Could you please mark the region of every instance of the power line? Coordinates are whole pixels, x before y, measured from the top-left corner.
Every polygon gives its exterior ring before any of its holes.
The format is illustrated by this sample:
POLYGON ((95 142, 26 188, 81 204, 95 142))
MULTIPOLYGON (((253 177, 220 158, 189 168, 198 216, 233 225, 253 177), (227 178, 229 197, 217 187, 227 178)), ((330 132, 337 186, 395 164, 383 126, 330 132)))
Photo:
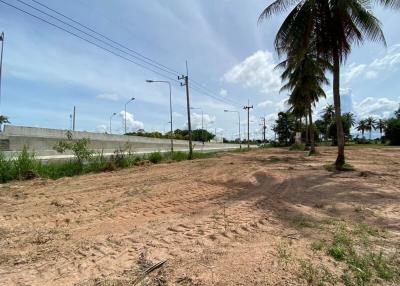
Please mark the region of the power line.
MULTIPOLYGON (((163 71, 166 69, 171 72, 176 75, 180 75, 180 72, 170 68, 156 61, 149 58, 138 52, 131 49, 124 45, 119 43, 105 35, 96 31, 93 29, 56 10, 36 0, 30 0, 33 2, 59 15, 97 35, 98 35, 119 46, 141 57, 164 68, 163 71)), ((230 100, 229 104, 240 105, 240 103, 234 101, 229 99, 228 100, 222 99, 222 100, 217 98, 216 93, 205 87, 200 83, 192 79, 191 78, 192 83, 202 89, 209 94, 214 94, 212 95, 207 95, 213 98, 220 101, 224 100, 225 102, 230 100)), ((35 9, 39 11, 48 15, 48 14, 20 0, 16 0, 35 9)), ((55 18, 63 23, 76 29, 76 28, 55 17, 49 15, 50 17, 55 18)), ((88 35, 88 34, 78 29, 80 31, 88 35)), ((198 91, 206 95, 204 92, 198 91)))
MULTIPOLYGON (((178 72, 147 57, 123 45, 79 22, 35 0, 30 0, 41 6, 71 21, 93 33, 100 36, 117 45, 147 60, 144 60, 113 45, 102 39, 80 29, 50 14, 27 3, 21 0, 16 0, 19 2, 47 16, 92 38, 120 52, 132 57, 161 71, 176 75, 178 72), (149 63, 148 61, 152 62, 154 63, 149 63)), ((101 45, 65 28, 58 25, 16 6, 2 0, 0 1, 4 4, 47 24, 59 29, 84 41, 118 57, 134 64, 170 80, 176 83, 180 83, 179 81, 158 71, 148 67, 143 64, 128 58, 112 50, 102 46, 101 45)), ((226 99, 217 95, 196 81, 192 80, 194 84, 189 88, 195 91, 209 97, 226 104, 233 105, 240 105, 240 104, 230 99, 226 99)))
POLYGON ((89 27, 58 11, 40 2, 35 0, 30 0, 33 2, 55 13, 84 28, 91 32, 95 33, 96 35, 100 36, 117 45, 149 61, 170 71, 178 75, 182 74, 181 73, 158 62, 152 59, 147 57, 140 53, 120 43, 101 33, 100 33, 89 27))
POLYGON ((20 8, 13 5, 2 0, 0 0, 2 3, 19 11, 39 20, 63 31, 78 38, 91 44, 116 56, 126 60, 145 69, 153 72, 163 77, 173 81, 179 83, 179 81, 175 79, 161 73, 142 64, 132 60, 115 52, 100 45, 79 35, 64 28, 56 24, 50 22, 40 17, 20 8))
MULTIPOLYGON (((89 33, 85 32, 85 31, 74 26, 52 15, 25 2, 21 0, 16 0, 24 5, 29 7, 63 24, 98 41, 114 49, 118 50, 118 51, 134 58, 147 64, 163 71, 174 75, 177 76, 180 74, 176 72, 172 72, 168 69, 162 68, 157 65, 142 59, 120 48, 112 44, 111 44, 104 40, 89 33)), ((110 41, 108 38, 100 34, 100 35, 110 41)), ((94 31, 94 33, 98 34, 98 33, 94 31)), ((113 42, 115 41, 110 40, 113 42)))

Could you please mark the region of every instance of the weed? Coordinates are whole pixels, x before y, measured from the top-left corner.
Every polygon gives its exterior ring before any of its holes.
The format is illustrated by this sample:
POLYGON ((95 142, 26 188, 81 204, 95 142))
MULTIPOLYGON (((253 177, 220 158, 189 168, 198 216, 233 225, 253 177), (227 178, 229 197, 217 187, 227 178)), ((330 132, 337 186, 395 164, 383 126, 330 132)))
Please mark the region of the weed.
POLYGON ((296 143, 292 144, 289 148, 290 151, 304 151, 305 149, 305 145, 301 143, 296 143))
POLYGON ((334 164, 328 164, 323 167, 328 171, 332 172, 339 171, 355 171, 355 169, 352 165, 348 164, 345 164, 341 166, 337 166, 334 164))
POLYGON ((325 266, 321 265, 315 266, 308 260, 304 261, 300 261, 300 266, 299 277, 307 281, 308 285, 316 285, 320 286, 327 285, 332 285, 336 284, 337 279, 334 274, 331 273, 325 266))
POLYGON ((315 251, 321 251, 326 245, 326 241, 324 240, 316 240, 318 241, 314 241, 311 245, 311 249, 315 251))
POLYGON ((152 152, 154 153, 150 153, 148 157, 148 160, 154 164, 160 163, 163 159, 163 157, 161 153, 159 152, 152 152))
POLYGON ((13 169, 13 165, 11 160, 7 160, 2 152, 0 152, 0 181, 1 183, 5 183, 14 179, 13 169))
POLYGON ((297 216, 292 218, 291 217, 291 221, 296 227, 301 228, 311 228, 316 227, 316 223, 309 218, 308 218, 304 216, 297 216))
POLYGON ((16 178, 20 180, 33 179, 36 175, 35 171, 36 169, 36 162, 34 153, 29 152, 27 147, 25 145, 22 151, 14 162, 14 170, 16 178))
POLYGON ((290 253, 288 245, 285 243, 281 243, 277 245, 277 248, 276 248, 279 260, 279 262, 283 262, 286 267, 291 259, 291 253, 290 253))

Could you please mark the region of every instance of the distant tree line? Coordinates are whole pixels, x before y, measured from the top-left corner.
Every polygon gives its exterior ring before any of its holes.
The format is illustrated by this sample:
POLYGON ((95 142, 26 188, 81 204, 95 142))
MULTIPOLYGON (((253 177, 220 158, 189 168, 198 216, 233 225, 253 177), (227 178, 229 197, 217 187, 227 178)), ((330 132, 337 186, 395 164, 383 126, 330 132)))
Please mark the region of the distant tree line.
MULTIPOLYGON (((306 146, 310 144, 311 138, 310 127, 314 130, 313 135, 313 139, 318 142, 331 140, 332 145, 337 145, 337 130, 335 116, 335 110, 333 105, 328 105, 323 111, 321 118, 315 121, 311 126, 306 120, 302 120, 302 117, 293 112, 293 109, 286 112, 279 112, 275 124, 272 128, 275 134, 275 141, 281 145, 288 146, 294 143, 296 132, 300 132, 303 142, 306 142, 306 146)), ((343 130, 346 141, 353 140, 359 143, 368 143, 364 136, 367 131, 369 134, 369 140, 371 140, 372 130, 378 130, 380 134, 380 139, 384 144, 387 140, 391 145, 400 145, 400 108, 395 112, 394 117, 386 120, 382 119, 376 119, 371 116, 356 122, 354 114, 350 112, 341 114, 343 130), (352 138, 351 131, 352 126, 362 133, 362 138, 352 138)))

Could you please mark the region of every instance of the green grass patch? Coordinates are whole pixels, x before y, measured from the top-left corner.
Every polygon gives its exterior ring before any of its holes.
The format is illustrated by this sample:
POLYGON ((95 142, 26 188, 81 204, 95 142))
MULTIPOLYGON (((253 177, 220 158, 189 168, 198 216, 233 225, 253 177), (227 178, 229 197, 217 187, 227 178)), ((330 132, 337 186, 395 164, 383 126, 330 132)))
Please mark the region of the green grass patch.
POLYGON ((346 163, 346 164, 342 165, 344 166, 339 166, 339 167, 334 164, 328 164, 324 165, 324 168, 328 171, 332 172, 339 171, 355 171, 356 169, 351 165, 346 163))
POLYGON ((400 261, 398 257, 397 252, 391 255, 382 251, 382 249, 376 250, 380 246, 385 244, 381 241, 377 240, 382 232, 365 224, 360 224, 352 230, 341 224, 336 230, 333 239, 327 250, 327 254, 336 260, 343 262, 347 266, 342 277, 342 282, 348 286, 353 286, 376 285, 377 279, 381 279, 394 282, 400 282, 400 261))

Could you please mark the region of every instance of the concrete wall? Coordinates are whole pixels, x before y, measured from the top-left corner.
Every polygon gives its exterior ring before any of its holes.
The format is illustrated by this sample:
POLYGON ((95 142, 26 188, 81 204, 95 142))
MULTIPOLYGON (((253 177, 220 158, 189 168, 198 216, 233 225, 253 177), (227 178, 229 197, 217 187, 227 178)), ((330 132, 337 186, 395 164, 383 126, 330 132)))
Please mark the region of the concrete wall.
MULTIPOLYGON (((63 130, 20 126, 6 125, 3 133, 0 133, 0 150, 17 152, 22 150, 25 145, 39 155, 57 155, 57 152, 52 148, 61 140, 67 140, 66 136, 67 130, 63 130)), ((99 151, 112 152, 116 150, 125 150, 129 149, 133 152, 146 150, 161 151, 170 149, 170 139, 165 139, 151 138, 136 136, 113 135, 87 132, 76 131, 71 133, 73 139, 90 138, 90 149, 99 151)), ((238 147, 233 144, 211 143, 205 143, 204 145, 200 142, 194 142, 195 150, 218 149, 232 149, 238 147)), ((188 146, 188 141, 184 140, 174 140, 174 146, 176 150, 187 150, 188 146)))

